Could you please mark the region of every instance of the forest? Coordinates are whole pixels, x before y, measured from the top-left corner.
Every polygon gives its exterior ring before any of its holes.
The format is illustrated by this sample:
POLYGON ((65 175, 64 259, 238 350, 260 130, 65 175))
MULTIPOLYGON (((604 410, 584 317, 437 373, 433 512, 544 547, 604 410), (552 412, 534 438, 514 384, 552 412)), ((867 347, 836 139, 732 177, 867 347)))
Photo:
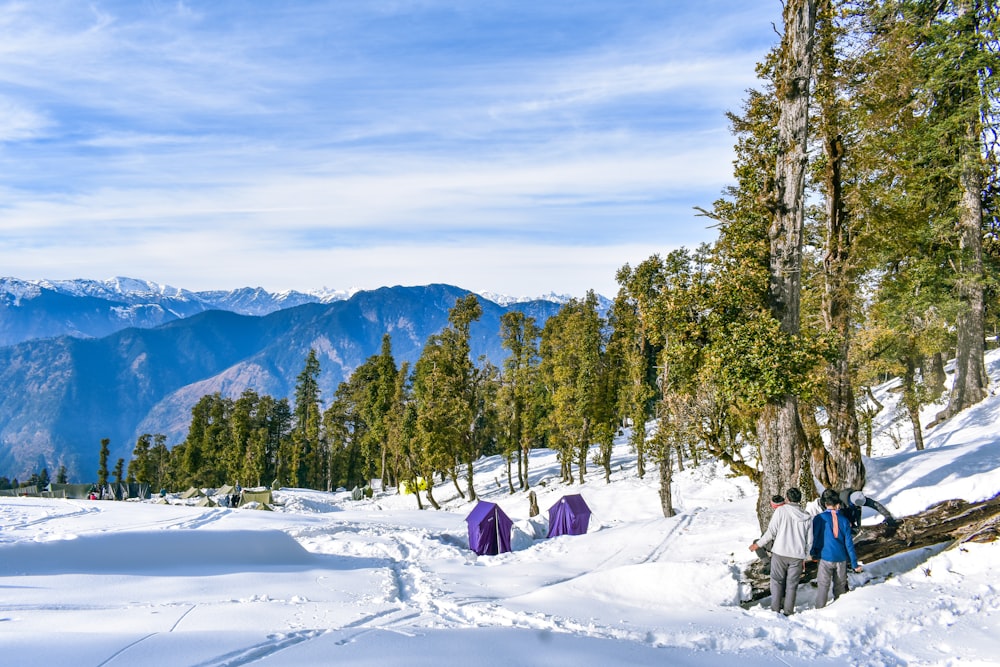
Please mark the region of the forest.
MULTIPOLYGON (((618 269, 614 305, 603 317, 594 294, 571 301, 543 325, 517 312, 505 315, 500 335, 508 355, 500 368, 469 355, 469 327, 481 314, 475 295, 457 301, 445 329, 429 339, 413 368, 395 363, 390 338, 330 396, 319 395, 317 354, 307 356, 292 397, 279 399, 249 391, 236 398, 207 394, 194 406, 187 439, 170 449, 161 435, 140 436, 126 470, 119 460, 116 476, 165 488, 229 484, 298 486, 319 489, 406 485, 419 507, 435 507, 434 486, 449 483, 473 501, 472 463, 483 454, 503 454, 508 464, 504 483, 511 492, 526 489, 532 448, 547 447, 559 452, 564 482, 580 482, 590 470, 610 477, 610 447, 616 432, 629 427, 641 474, 657 469, 663 513, 671 516, 671 472, 711 455, 758 484, 760 524, 770 519, 769 498, 791 486, 863 487, 870 420, 880 408, 869 388, 896 376, 917 449, 922 447, 921 407, 940 403, 940 421, 983 399, 989 390, 983 358, 986 345, 997 340, 1000 181, 997 175, 999 14, 995 0, 785 0, 780 40, 758 63, 759 84, 727 118, 734 138, 733 184, 714 202, 696 207, 698 217, 718 232, 713 243, 666 252, 618 269), (953 359, 956 381, 945 387, 945 364, 953 359)), ((106 456, 97 476, 108 480, 106 456)))

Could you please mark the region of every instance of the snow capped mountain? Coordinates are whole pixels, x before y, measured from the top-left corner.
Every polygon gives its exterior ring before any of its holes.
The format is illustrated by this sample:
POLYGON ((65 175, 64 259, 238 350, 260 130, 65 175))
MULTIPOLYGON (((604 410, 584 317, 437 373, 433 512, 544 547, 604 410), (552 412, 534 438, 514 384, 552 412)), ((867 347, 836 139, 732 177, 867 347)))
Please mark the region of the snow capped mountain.
POLYGON ((553 292, 535 297, 529 297, 523 296, 515 297, 488 291, 481 291, 478 295, 492 302, 502 306, 506 306, 517 303, 525 303, 535 301, 546 301, 560 304, 564 304, 570 301, 573 297, 569 295, 559 295, 553 292))
POLYGON ((37 284, 31 282, 9 277, 0 278, 0 297, 7 303, 14 306, 19 306, 22 301, 34 299, 41 294, 41 287, 37 284))
MULTIPOLYGON (((481 297, 499 305, 506 307, 511 305, 543 301, 562 305, 567 303, 575 297, 565 294, 558 294, 551 292, 537 296, 531 297, 522 296, 516 297, 509 296, 487 291, 477 292, 481 297)), ((612 300, 602 295, 597 294, 598 312, 605 316, 612 306, 612 300)))
MULTIPOLYGON (((264 315, 275 311, 308 303, 329 303, 348 299, 361 290, 354 288, 340 290, 324 287, 304 292, 292 290, 270 292, 261 287, 245 287, 229 290, 192 291, 141 279, 126 277, 116 277, 104 280, 83 279, 61 280, 25 280, 3 276, 0 280, 0 295, 20 301, 38 297, 43 289, 70 296, 96 298, 132 304, 138 304, 165 299, 178 300, 204 304, 209 309, 220 309, 247 315, 264 315)), ((501 306, 539 301, 563 304, 573 299, 571 295, 552 292, 535 296, 513 296, 482 290, 478 295, 501 306)), ((602 307, 611 302, 604 297, 599 296, 602 307)))
MULTIPOLYGON (((16 344, 28 340, 68 335, 81 338, 99 338, 128 327, 151 328, 211 310, 217 310, 258 317, 306 304, 329 304, 350 299, 362 290, 355 288, 340 290, 324 287, 306 292, 294 291, 270 292, 261 287, 245 287, 229 290, 193 291, 140 279, 119 276, 105 280, 80 279, 66 280, 26 280, 10 277, 0 278, 0 346, 16 344)), ((536 297, 516 297, 483 291, 479 296, 504 308, 535 303, 565 304, 573 297, 552 292, 536 297)), ((606 314, 612 302, 604 297, 598 295, 599 313, 606 314)))
POLYGON ((261 316, 308 303, 331 303, 349 298, 358 290, 334 290, 326 288, 307 293, 292 291, 272 293, 260 287, 197 292, 135 278, 117 277, 105 280, 78 279, 68 280, 29 280, 8 277, 0 279, 0 345, 8 345, 31 339, 70 335, 78 337, 101 337, 126 327, 150 328, 209 310, 221 310, 244 315, 261 316))
POLYGON ((29 281, 54 291, 75 296, 88 296, 105 299, 116 299, 125 298, 131 300, 151 297, 186 298, 192 294, 188 291, 144 280, 125 277, 116 277, 102 281, 86 279, 29 281))
POLYGON ((140 279, 125 277, 116 277, 105 280, 80 279, 64 280, 26 280, 10 277, 0 278, 0 295, 8 295, 20 301, 38 297, 43 289, 70 296, 81 297, 90 297, 132 304, 144 303, 151 300, 172 299, 204 304, 213 309, 223 309, 242 314, 259 315, 307 303, 329 303, 350 298, 359 289, 336 290, 325 287, 307 292, 300 292, 292 290, 272 293, 260 287, 245 287, 229 290, 193 291, 140 279))

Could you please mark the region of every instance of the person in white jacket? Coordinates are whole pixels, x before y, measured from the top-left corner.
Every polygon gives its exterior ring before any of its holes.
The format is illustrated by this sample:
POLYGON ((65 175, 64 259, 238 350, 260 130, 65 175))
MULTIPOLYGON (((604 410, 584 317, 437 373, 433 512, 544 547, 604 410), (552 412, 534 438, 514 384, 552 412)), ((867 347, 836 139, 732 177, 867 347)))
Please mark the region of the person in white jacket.
POLYGON ((812 540, 812 517, 799 506, 802 497, 800 489, 792 487, 787 492, 788 503, 780 496, 772 497, 772 505, 775 509, 767 528, 761 536, 750 545, 750 551, 756 551, 771 542, 770 576, 771 608, 774 612, 783 612, 786 616, 793 614, 799 581, 802 575, 805 561, 809 560, 812 540))

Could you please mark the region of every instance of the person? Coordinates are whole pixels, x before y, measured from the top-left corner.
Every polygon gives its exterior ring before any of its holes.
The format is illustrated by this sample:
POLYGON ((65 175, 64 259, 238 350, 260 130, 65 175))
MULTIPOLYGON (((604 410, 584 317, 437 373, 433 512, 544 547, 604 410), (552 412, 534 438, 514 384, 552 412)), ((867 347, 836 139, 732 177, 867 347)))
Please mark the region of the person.
POLYGON ((834 601, 847 590, 847 572, 848 562, 855 573, 863 571, 858 562, 853 541, 850 522, 840 511, 841 507, 840 497, 835 490, 827 489, 822 493, 821 500, 824 511, 814 517, 812 525, 812 544, 810 554, 813 560, 819 561, 816 579, 818 589, 815 606, 818 609, 826 606, 832 583, 834 601))
POLYGON ((848 520, 852 528, 856 532, 861 528, 862 507, 868 507, 880 513, 885 519, 886 526, 891 529, 897 526, 898 522, 884 506, 874 499, 865 495, 862 491, 849 488, 844 488, 839 495, 843 514, 848 520))
POLYGON ((809 559, 811 540, 811 517, 800 508, 801 491, 794 487, 787 490, 788 503, 780 495, 772 498, 772 506, 776 506, 765 532, 749 546, 750 550, 756 552, 764 549, 764 545, 771 543, 770 573, 771 610, 777 613, 780 612, 787 616, 793 614, 798 585, 802 575, 805 561, 809 559))

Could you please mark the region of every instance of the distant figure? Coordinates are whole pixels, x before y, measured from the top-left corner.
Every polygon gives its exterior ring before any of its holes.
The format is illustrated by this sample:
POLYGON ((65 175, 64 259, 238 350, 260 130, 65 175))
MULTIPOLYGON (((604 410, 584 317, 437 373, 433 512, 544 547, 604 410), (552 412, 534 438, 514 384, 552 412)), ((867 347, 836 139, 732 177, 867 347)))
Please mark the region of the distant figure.
POLYGON ((884 506, 874 499, 867 496, 861 491, 845 487, 839 494, 843 514, 849 521, 852 528, 855 532, 861 527, 862 507, 868 507, 880 513, 885 519, 885 523, 891 529, 897 526, 898 522, 884 506))
POLYGON ((802 498, 800 489, 794 487, 787 490, 788 503, 780 495, 772 498, 775 510, 764 533, 749 546, 750 550, 756 552, 764 550, 764 545, 772 542, 770 565, 770 575, 771 609, 775 612, 781 612, 788 616, 794 612, 797 589, 804 567, 805 561, 810 558, 811 536, 811 517, 798 506, 802 498))
POLYGON ((825 510, 813 518, 811 557, 819 562, 816 580, 818 587, 815 606, 818 609, 826 606, 832 582, 834 600, 847 591, 847 571, 848 561, 855 572, 861 572, 862 568, 858 564, 849 520, 839 512, 841 505, 840 497, 835 490, 827 489, 822 494, 821 503, 825 510))

